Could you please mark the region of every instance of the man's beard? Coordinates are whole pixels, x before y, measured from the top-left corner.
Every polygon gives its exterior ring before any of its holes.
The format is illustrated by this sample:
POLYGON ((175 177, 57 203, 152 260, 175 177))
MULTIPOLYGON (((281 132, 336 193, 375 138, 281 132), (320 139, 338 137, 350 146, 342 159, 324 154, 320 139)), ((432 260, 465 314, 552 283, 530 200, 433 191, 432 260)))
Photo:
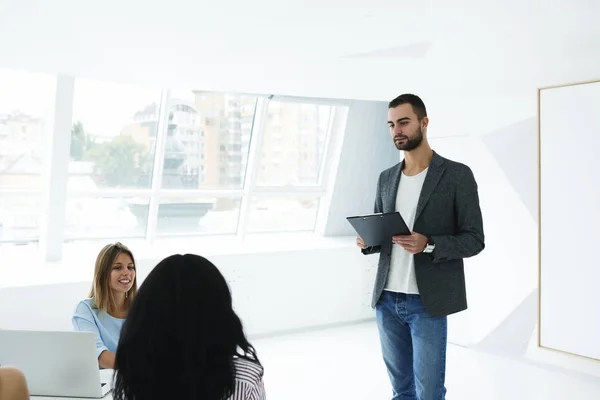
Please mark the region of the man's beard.
POLYGON ((403 136, 405 135, 399 136, 394 136, 394 143, 398 150, 407 151, 411 151, 419 147, 423 140, 423 136, 422 131, 420 125, 418 129, 413 137, 403 136), (406 138, 406 140, 402 142, 396 142, 397 137, 406 138))

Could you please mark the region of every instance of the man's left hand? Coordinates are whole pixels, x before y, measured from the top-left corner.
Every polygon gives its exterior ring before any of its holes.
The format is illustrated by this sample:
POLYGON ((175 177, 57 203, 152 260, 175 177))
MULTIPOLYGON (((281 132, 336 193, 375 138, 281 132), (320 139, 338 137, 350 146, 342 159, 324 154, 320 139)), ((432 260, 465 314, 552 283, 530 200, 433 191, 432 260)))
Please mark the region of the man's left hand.
POLYGON ((427 237, 419 233, 413 232, 412 231, 411 235, 401 235, 392 237, 392 242, 399 245, 411 254, 417 254, 422 252, 427 244, 428 240, 427 237))

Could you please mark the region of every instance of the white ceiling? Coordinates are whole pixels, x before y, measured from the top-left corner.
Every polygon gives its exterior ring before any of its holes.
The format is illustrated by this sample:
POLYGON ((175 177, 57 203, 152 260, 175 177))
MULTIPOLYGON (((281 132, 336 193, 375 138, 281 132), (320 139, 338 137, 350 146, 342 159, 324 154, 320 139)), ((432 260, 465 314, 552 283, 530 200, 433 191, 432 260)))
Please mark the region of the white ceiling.
POLYGON ((1 0, 0 5, 0 67, 16 68, 162 86, 168 85, 219 90, 387 100, 401 92, 409 91, 452 99, 458 92, 463 96, 520 96, 532 93, 537 87, 569 81, 600 79, 600 0, 436 0, 422 1, 388 0, 304 0, 292 3, 281 0, 169 0, 103 0, 1 0))

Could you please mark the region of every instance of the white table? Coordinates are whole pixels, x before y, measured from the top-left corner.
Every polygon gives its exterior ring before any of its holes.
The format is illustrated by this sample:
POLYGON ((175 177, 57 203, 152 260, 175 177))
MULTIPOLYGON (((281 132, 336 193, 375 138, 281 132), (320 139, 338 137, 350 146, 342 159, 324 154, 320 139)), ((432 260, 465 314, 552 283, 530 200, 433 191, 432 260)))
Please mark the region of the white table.
MULTIPOLYGON (((54 400, 94 400, 91 398, 84 398, 64 397, 57 397, 37 396, 30 396, 30 399, 37 400, 41 399, 54 400)), ((112 391, 105 396, 100 399, 102 400, 112 400, 112 391)))

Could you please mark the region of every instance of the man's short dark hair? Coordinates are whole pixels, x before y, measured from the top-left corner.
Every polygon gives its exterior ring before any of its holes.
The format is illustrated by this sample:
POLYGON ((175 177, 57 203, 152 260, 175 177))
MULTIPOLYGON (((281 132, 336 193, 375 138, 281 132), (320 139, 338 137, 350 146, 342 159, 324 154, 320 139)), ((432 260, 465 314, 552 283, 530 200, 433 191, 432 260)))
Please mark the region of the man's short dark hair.
POLYGON ((422 118, 427 117, 427 113, 425 105, 421 98, 416 95, 412 94, 403 94, 393 99, 389 104, 389 109, 398 107, 403 104, 411 104, 413 111, 417 116, 419 120, 424 119, 422 118))

